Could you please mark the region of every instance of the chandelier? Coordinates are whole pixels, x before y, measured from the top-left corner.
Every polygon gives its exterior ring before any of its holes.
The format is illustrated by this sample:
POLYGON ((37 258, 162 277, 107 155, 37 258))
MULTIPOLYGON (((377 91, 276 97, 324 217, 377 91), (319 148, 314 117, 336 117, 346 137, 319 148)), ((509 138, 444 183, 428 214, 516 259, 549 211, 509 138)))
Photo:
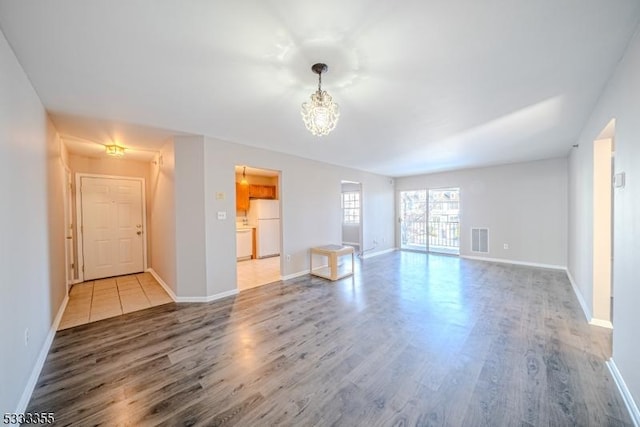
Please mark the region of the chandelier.
POLYGON ((333 102, 332 98, 327 92, 322 90, 321 85, 321 75, 328 70, 327 65, 322 63, 316 63, 311 68, 314 73, 318 74, 318 90, 311 95, 311 101, 302 104, 302 108, 301 112, 304 124, 309 131, 314 135, 319 136, 326 135, 334 129, 340 116, 339 105, 333 102))

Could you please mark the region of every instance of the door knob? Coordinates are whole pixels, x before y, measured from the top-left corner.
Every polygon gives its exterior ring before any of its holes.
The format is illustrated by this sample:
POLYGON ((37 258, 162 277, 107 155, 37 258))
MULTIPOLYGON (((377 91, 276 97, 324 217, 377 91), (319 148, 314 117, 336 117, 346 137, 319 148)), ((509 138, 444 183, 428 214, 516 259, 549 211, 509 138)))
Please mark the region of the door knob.
POLYGON ((140 235, 142 234, 142 231, 138 230, 140 231, 136 231, 138 232, 135 234, 140 235))

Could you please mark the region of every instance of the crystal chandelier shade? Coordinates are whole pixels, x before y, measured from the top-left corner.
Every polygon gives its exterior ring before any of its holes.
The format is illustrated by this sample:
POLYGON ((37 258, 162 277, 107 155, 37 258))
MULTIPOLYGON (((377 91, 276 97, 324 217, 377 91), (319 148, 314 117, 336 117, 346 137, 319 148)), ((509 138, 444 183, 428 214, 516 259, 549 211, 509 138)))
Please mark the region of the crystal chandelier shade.
POLYGON ((303 103, 301 112, 304 124, 312 134, 318 136, 327 135, 335 128, 340 115, 339 105, 334 103, 332 97, 327 92, 322 90, 321 85, 321 73, 327 71, 328 67, 324 64, 319 63, 312 66, 313 71, 318 74, 319 78, 318 90, 310 96, 310 102, 303 103))

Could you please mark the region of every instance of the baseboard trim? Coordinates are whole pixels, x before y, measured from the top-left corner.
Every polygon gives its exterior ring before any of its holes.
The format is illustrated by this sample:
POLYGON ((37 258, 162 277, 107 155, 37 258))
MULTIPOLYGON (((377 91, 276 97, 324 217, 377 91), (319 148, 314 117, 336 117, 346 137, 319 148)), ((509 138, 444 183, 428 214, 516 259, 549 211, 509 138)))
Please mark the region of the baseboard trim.
POLYGON ((48 333, 42 346, 37 359, 27 383, 24 389, 17 407, 15 411, 17 413, 25 413, 29 402, 36 385, 47 356, 65 310, 69 300, 69 297, 67 293, 55 317, 48 333))
POLYGON ((566 272, 574 292, 583 311, 584 316, 588 323, 591 323, 592 319, 591 312, 578 287, 571 273, 567 267, 566 272))
POLYGON ((520 261, 505 259, 495 258, 483 257, 468 255, 460 255, 460 258, 475 260, 484 261, 517 265, 533 267, 550 269, 557 270, 566 271, 566 266, 538 263, 520 261))
POLYGON ((310 274, 311 273, 307 270, 308 271, 302 271, 284 276, 280 277, 282 278, 280 279, 284 281, 293 279, 310 274))
POLYGON ((640 427, 640 412, 635 402, 634 401, 630 391, 627 386, 613 358, 611 358, 605 363, 611 373, 615 383, 617 385, 618 389, 621 394, 631 418, 634 423, 635 427, 640 427))
POLYGON ((582 309, 584 315, 587 321, 591 325, 601 327, 609 329, 613 329, 613 324, 609 321, 594 318, 585 300, 568 268, 565 270, 570 282, 574 292, 582 309))
POLYGON ((613 329, 613 324, 609 321, 598 319, 593 318, 587 322, 591 325, 605 328, 609 329, 613 329))
POLYGON ((367 259, 381 255, 389 253, 396 251, 396 248, 390 248, 381 251, 373 252, 367 254, 363 254, 361 257, 361 259, 367 259))
POLYGON ((148 268, 146 271, 152 274, 158 282, 165 290, 173 300, 174 302, 179 303, 205 303, 210 302, 230 296, 239 294, 237 289, 235 289, 216 294, 203 297, 187 297, 177 296, 173 290, 166 284, 153 268, 148 268))
POLYGON ((150 273, 163 288, 173 300, 175 302, 177 301, 177 297, 175 293, 173 291, 155 271, 153 268, 147 268, 147 270, 146 271, 150 273))
POLYGON ((204 297, 177 297, 176 302, 179 303, 206 303, 211 302, 231 296, 237 295, 240 292, 236 289, 231 290, 208 296, 204 297))

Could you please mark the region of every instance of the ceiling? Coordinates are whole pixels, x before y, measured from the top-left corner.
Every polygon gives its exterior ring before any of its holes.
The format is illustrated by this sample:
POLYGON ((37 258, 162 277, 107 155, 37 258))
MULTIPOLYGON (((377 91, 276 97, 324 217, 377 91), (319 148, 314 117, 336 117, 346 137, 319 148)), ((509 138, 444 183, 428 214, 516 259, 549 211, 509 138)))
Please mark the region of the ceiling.
POLYGON ((173 134, 199 134, 391 176, 397 176, 564 156, 568 153, 638 24, 640 2, 636 0, 509 0, 411 1, 393 2, 385 0, 321 1, 293 0, 203 1, 23 0, 0 0, 0 26, 61 135, 76 151, 118 141, 142 159, 149 157, 173 134), (318 79, 309 68, 315 62, 326 62, 330 69, 323 77, 323 86, 341 106, 341 118, 335 130, 326 137, 313 137, 303 126, 299 108, 316 88, 318 79))

